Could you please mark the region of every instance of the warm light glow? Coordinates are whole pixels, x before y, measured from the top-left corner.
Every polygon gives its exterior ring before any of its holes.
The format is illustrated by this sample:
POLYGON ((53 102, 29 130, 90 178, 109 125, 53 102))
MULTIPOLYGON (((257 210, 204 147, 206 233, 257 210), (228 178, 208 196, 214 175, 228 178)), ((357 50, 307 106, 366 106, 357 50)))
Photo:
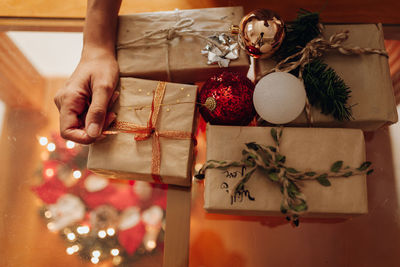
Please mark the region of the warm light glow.
POLYGON ((147 243, 147 247, 150 249, 154 249, 156 246, 156 242, 153 240, 149 240, 147 243))
POLYGON ((51 231, 55 231, 55 227, 54 223, 51 222, 47 224, 47 228, 51 231))
POLYGON ((45 137, 40 137, 39 140, 40 145, 44 146, 48 143, 48 139, 45 137))
POLYGON ((119 250, 117 249, 112 249, 110 253, 111 253, 111 255, 115 256, 119 255, 119 250))
POLYGON ((40 155, 41 159, 44 161, 48 159, 49 155, 48 151, 42 151, 40 155))
POLYGON ((54 176, 54 170, 50 168, 49 168, 45 170, 45 174, 47 177, 51 177, 54 176))
POLYGON ((97 258, 100 257, 101 254, 99 250, 95 250, 93 251, 92 252, 92 256, 97 258))
POLYGON ((69 255, 72 255, 75 251, 73 247, 69 247, 66 249, 66 253, 69 255))
POLYGON ((49 143, 47 146, 47 150, 50 152, 51 152, 55 151, 56 147, 57 146, 53 143, 49 143))
POLYGON ((122 259, 122 257, 121 256, 117 256, 115 257, 114 257, 112 261, 114 265, 119 265, 121 263, 122 259))
POLYGON ((73 177, 76 179, 77 179, 81 178, 82 174, 81 171, 77 170, 76 169, 73 173, 73 177))
POLYGON ((75 252, 79 251, 79 246, 77 245, 73 245, 72 248, 74 249, 74 253, 75 252))
POLYGON ((77 229, 78 234, 85 234, 89 233, 89 229, 90 230, 88 226, 79 226, 77 229))
POLYGON ((106 236, 106 231, 102 230, 98 232, 98 236, 101 238, 105 238, 106 236))
POLYGON ((113 228, 109 228, 107 229, 107 233, 109 236, 113 236, 115 233, 115 229, 113 228))
POLYGON ((69 149, 71 149, 75 147, 75 143, 72 141, 67 141, 66 143, 66 147, 69 149))
POLYGON ((195 170, 196 172, 200 171, 201 167, 202 169, 203 164, 199 163, 196 163, 198 164, 195 164, 195 170))
POLYGON ((92 256, 91 261, 93 264, 97 264, 99 262, 99 258, 95 257, 93 257, 92 256))
POLYGON ((52 214, 48 209, 44 214, 45 217, 48 218, 48 219, 52 217, 52 214))
POLYGON ((74 233, 71 233, 67 234, 67 236, 68 240, 72 241, 76 239, 76 235, 74 233))

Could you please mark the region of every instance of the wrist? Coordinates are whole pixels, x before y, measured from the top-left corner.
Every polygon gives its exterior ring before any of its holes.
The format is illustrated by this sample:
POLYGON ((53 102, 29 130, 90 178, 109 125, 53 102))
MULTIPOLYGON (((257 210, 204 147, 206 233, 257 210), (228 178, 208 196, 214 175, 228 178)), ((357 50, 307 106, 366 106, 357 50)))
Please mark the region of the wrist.
POLYGON ((114 45, 102 45, 100 46, 98 45, 84 44, 82 51, 81 58, 84 59, 90 59, 104 57, 111 57, 116 58, 114 45))

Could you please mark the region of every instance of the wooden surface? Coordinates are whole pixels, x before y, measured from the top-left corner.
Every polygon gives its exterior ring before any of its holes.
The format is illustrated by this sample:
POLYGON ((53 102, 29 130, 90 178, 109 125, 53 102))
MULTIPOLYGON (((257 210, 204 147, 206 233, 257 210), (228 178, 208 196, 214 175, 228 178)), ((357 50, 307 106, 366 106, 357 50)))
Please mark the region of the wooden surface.
POLYGON ((45 88, 45 81, 37 71, 4 32, 0 32, 0 98, 11 108, 18 108, 40 110, 43 103, 43 100, 45 88))
POLYGON ((164 256, 163 267, 187 267, 189 260, 189 247, 190 225, 191 195, 191 188, 187 188, 175 186, 168 186, 167 197, 166 224, 164 256))
MULTIPOLYGON (((298 8, 303 8, 313 11, 324 11, 320 14, 325 22, 353 22, 351 23, 380 22, 386 24, 400 24, 400 16, 398 15, 400 8, 400 1, 396 0, 355 0, 351 1, 347 0, 337 0, 333 1, 317 0, 300 0, 296 1, 290 0, 255 0, 251 1, 245 0, 204 0, 200 1, 196 0, 149 0, 145 2, 141 0, 124 0, 121 9, 121 14, 153 11, 172 10, 176 8, 185 9, 240 5, 245 7, 246 12, 259 8, 268 8, 276 11, 287 21, 294 20, 298 8)), ((1 0, 0 17, 49 17, 82 18, 85 16, 86 0, 70 0, 66 1, 58 0, 1 0)))

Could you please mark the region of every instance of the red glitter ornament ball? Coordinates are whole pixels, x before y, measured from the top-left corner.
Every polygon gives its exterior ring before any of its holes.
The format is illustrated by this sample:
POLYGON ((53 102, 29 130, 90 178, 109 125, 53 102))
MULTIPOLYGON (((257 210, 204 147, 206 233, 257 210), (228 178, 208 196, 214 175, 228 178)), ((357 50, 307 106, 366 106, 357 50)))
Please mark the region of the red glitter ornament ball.
POLYGON ((253 104, 253 99, 254 85, 248 78, 241 74, 227 71, 216 75, 208 79, 203 86, 199 94, 199 102, 203 104, 200 108, 200 112, 204 119, 206 121, 212 124, 227 125, 248 125, 255 116, 255 110, 253 104))

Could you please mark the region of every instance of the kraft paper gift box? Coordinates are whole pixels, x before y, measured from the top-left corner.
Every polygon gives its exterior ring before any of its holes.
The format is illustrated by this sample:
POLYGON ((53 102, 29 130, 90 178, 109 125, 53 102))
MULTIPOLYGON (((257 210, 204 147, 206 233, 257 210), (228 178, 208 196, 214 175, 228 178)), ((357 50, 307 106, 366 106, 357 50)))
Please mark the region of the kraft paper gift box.
MULTIPOLYGON (((384 56, 373 54, 351 55, 350 56, 341 54, 337 51, 329 51, 324 54, 323 61, 337 73, 345 82, 352 92, 348 103, 352 108, 354 120, 345 121, 337 121, 332 116, 322 114, 319 109, 312 107, 312 115, 314 119, 313 126, 324 127, 359 128, 368 131, 372 131, 378 129, 379 127, 397 122, 397 115, 396 106, 389 69, 388 58, 384 56)), ((349 39, 342 43, 345 46, 354 47, 354 46, 384 49, 384 38, 381 24, 359 24, 357 25, 326 25, 322 35, 327 39, 334 34, 345 30, 349 30, 349 39)), ((256 61, 257 73, 262 73, 271 68, 277 63, 270 59, 256 61)), ((298 118, 289 124, 295 126, 307 126, 307 120, 304 111, 298 118)))
POLYGON ((183 186, 190 186, 192 174, 193 140, 192 135, 194 127, 195 111, 195 105, 197 86, 173 83, 166 83, 164 96, 161 103, 158 115, 153 112, 153 118, 157 117, 157 121, 152 123, 154 127, 145 134, 147 130, 129 130, 132 124, 147 128, 151 109, 156 110, 156 106, 152 107, 153 97, 158 98, 156 88, 164 83, 161 82, 134 78, 121 78, 119 86, 120 95, 113 108, 117 115, 116 121, 123 125, 128 123, 124 130, 116 124, 108 131, 105 139, 96 142, 89 147, 88 169, 98 174, 113 178, 141 180, 152 182, 158 182, 183 186), (160 145, 159 150, 160 160, 156 161, 157 155, 157 141, 160 145), (154 173, 153 167, 159 165, 159 173, 154 173), (140 139, 136 141, 136 136, 140 139))
MULTIPOLYGON (((168 80, 167 68, 169 68, 171 75, 171 81, 176 82, 189 83, 193 83, 197 81, 206 81, 211 75, 228 68, 221 68, 217 65, 207 65, 207 57, 201 54, 201 50, 206 46, 207 41, 193 36, 174 36, 170 41, 165 38, 161 40, 150 40, 146 39, 127 47, 117 49, 117 54, 121 76, 163 80, 168 80)), ((214 8, 168 11, 119 16, 118 45, 124 44, 141 37, 150 32, 165 29, 172 27, 180 20, 186 18, 193 19, 195 24, 182 30, 193 30, 197 33, 207 37, 218 31, 229 31, 232 25, 238 25, 243 15, 243 7, 227 7, 223 8, 214 8)), ((249 68, 249 58, 243 51, 239 51, 239 58, 230 62, 228 69, 246 74, 249 68)))
MULTIPOLYGON (((365 145, 362 131, 358 129, 300 128, 287 127, 283 129, 283 133, 280 142, 280 154, 286 156, 286 166, 292 167, 300 171, 328 172, 333 162, 344 160, 344 166, 359 167, 365 160, 365 145)), ((281 215, 280 209, 282 197, 279 185, 268 180, 260 171, 256 171, 245 185, 247 192, 232 199, 230 192, 241 177, 241 168, 231 168, 227 171, 238 175, 227 175, 226 171, 217 169, 207 169, 205 173, 205 186, 204 207, 208 212, 241 215, 281 215)), ((357 214, 364 214, 368 212, 367 201, 366 175, 357 175, 346 178, 328 178, 332 185, 328 187, 323 186, 314 180, 303 180, 301 189, 305 196, 308 206, 307 213, 300 216, 339 217, 344 217, 357 214)), ((207 134, 207 160, 216 160, 221 161, 232 160, 237 161, 241 159, 244 144, 250 142, 267 145, 275 145, 270 133, 270 127, 248 127, 216 126, 208 125, 207 134)))

